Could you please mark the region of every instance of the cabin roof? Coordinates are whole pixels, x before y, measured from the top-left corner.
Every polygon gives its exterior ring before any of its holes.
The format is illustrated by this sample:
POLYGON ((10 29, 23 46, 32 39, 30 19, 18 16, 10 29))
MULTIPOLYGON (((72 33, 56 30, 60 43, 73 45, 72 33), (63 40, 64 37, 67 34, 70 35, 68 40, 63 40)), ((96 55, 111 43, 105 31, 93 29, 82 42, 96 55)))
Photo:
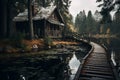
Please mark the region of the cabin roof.
MULTIPOLYGON (((45 8, 43 7, 39 7, 38 10, 37 14, 34 16, 33 15, 33 20, 40 20, 45 19, 49 22, 54 24, 63 25, 63 24, 57 21, 50 19, 48 20, 49 17, 55 10, 56 9, 58 8, 55 6, 50 6, 45 8)), ((21 13, 19 13, 15 18, 14 16, 13 21, 17 22, 28 21, 28 9, 25 9, 25 11, 21 13)), ((58 10, 57 10, 61 18, 62 22, 64 22, 62 17, 58 10)))
POLYGON ((57 21, 52 19, 48 19, 47 21, 52 24, 61 25, 59 26, 64 26, 64 24, 59 22, 60 21, 57 21))
MULTIPOLYGON (((33 20, 47 19, 56 8, 56 6, 50 6, 45 8, 43 7, 39 7, 38 10, 37 14, 34 16, 33 15, 33 20)), ((25 9, 25 11, 21 13, 20 13, 15 17, 14 17, 13 21, 27 21, 28 19, 28 9, 25 9)))

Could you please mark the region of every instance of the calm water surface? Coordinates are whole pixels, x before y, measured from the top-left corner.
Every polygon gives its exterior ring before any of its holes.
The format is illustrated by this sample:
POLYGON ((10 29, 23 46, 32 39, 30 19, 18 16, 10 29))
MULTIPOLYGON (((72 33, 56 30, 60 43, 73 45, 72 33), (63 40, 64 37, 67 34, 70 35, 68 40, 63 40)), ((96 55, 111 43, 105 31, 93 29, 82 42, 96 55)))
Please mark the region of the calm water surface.
MULTIPOLYGON (((78 69, 78 68, 80 65, 82 58, 88 53, 80 51, 79 52, 77 51, 78 52, 71 50, 66 50, 70 53, 66 55, 65 54, 57 56, 57 55, 52 56, 48 55, 42 56, 26 57, 16 58, 17 59, 12 59, 5 61, 0 61, 0 80, 73 80, 74 77, 78 69)), ((83 46, 84 51, 85 49, 87 50, 87 48, 84 47, 86 46, 83 46)), ((76 47, 80 48, 79 46, 76 47)))

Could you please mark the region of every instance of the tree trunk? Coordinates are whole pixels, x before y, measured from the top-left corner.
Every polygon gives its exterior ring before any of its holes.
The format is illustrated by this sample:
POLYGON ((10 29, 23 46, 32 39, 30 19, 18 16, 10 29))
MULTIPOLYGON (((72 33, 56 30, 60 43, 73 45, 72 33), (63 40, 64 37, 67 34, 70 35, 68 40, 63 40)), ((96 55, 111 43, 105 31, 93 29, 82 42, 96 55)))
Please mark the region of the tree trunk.
POLYGON ((34 32, 33 25, 32 14, 32 10, 31 1, 33 0, 28 0, 28 21, 29 31, 30 37, 29 35, 30 39, 33 39, 34 37, 34 32))
POLYGON ((0 18, 0 38, 5 38, 7 35, 7 0, 1 0, 0 3, 0 11, 1 9, 0 18))
POLYGON ((13 18, 17 15, 14 7, 12 2, 10 1, 12 0, 8 0, 7 3, 7 37, 11 38, 14 34, 14 31, 15 29, 13 25, 14 25, 13 18))

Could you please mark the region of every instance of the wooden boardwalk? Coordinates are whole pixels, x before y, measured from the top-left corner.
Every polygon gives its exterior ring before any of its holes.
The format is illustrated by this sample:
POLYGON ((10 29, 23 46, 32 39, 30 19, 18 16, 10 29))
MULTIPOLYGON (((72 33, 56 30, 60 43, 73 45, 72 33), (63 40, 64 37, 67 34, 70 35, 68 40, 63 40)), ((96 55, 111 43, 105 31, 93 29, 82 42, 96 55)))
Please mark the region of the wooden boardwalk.
POLYGON ((107 54, 104 48, 101 46, 97 44, 92 42, 91 44, 93 45, 93 50, 86 58, 78 70, 78 71, 77 75, 76 75, 74 80, 116 80, 114 74, 112 67, 109 62, 107 56, 107 54))

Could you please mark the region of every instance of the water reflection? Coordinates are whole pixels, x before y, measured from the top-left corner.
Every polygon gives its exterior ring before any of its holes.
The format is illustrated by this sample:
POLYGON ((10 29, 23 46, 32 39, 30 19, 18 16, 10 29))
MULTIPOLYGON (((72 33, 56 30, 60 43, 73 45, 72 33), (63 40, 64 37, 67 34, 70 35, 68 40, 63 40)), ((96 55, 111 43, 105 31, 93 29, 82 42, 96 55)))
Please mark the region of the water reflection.
POLYGON ((115 54, 113 50, 111 52, 111 59, 114 65, 115 67, 116 65, 115 58, 115 54))
POLYGON ((21 80, 26 80, 24 76, 22 75, 20 75, 21 80))
POLYGON ((70 70, 71 70, 70 80, 74 80, 73 79, 80 65, 80 60, 77 59, 74 51, 72 59, 69 61, 70 70))
MULTIPOLYGON (((6 61, 0 61, 0 80, 73 80, 74 77, 76 73, 79 66, 80 66, 80 62, 82 59, 86 54, 86 52, 76 51, 74 51, 70 49, 71 50, 67 52, 70 54, 54 55, 46 55, 30 57, 23 57, 15 59, 13 59, 6 61)), ((76 49, 77 49, 81 48, 77 46, 76 49)), ((82 50, 84 49, 79 49, 82 50)), ((75 50, 75 47, 74 48, 75 50)))

